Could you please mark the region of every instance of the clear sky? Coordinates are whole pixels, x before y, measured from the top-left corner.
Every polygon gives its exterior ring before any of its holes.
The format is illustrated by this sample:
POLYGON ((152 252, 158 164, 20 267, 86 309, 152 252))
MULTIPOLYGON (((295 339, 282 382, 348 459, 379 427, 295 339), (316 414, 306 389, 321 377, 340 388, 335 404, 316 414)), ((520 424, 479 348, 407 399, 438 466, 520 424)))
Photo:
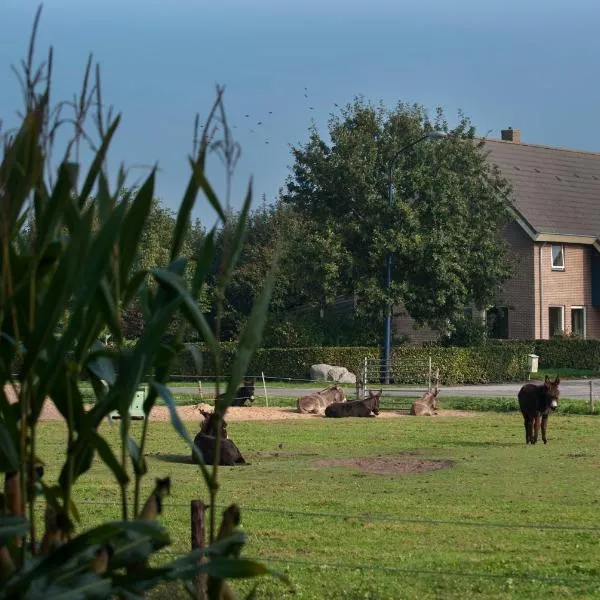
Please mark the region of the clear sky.
MULTIPOLYGON (((243 151, 235 177, 233 204, 238 207, 250 174, 255 178, 255 207, 263 193, 272 201, 287 176, 291 162, 289 145, 305 140, 312 119, 325 132, 329 113, 359 94, 377 103, 418 102, 432 109, 441 104, 451 121, 461 108, 484 136, 498 137, 500 129, 511 125, 522 130, 522 141, 600 151, 600 1, 594 0, 375 0, 364 2, 345 0, 81 0, 45 0, 38 43, 40 57, 51 43, 55 52, 55 97, 68 98, 78 89, 89 51, 103 68, 104 98, 122 112, 124 119, 113 148, 112 166, 123 160, 128 164, 159 164, 158 194, 167 206, 177 207, 188 177, 187 156, 191 150, 194 114, 205 116, 213 98, 215 83, 224 84, 227 112, 243 151)), ((0 5, 0 117, 9 124, 20 103, 19 86, 9 68, 25 55, 29 33, 38 0, 1 0, 0 5)), ((224 173, 215 157, 210 163, 209 177, 219 192, 223 190, 224 173)), ((195 214, 210 225, 214 216, 202 200, 195 214)), ((132 184, 142 172, 132 171, 132 184)))

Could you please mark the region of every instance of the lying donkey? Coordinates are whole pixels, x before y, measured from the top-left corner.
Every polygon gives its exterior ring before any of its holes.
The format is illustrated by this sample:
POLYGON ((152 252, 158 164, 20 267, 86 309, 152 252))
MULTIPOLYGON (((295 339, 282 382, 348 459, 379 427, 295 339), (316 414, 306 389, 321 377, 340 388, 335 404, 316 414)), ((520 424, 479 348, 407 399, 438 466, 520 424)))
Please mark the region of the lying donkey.
POLYGON ((327 407, 334 403, 342 403, 347 401, 343 390, 340 386, 336 384, 321 391, 301 397, 297 400, 297 406, 298 412, 324 415, 327 407))
MULTIPOLYGON (((205 464, 210 465, 214 464, 215 460, 216 420, 217 421, 215 414, 200 410, 204 418, 200 431, 196 436, 193 443, 203 456, 205 464)), ((233 466, 243 464, 247 464, 237 447, 232 440, 228 438, 227 429, 227 424, 224 419, 221 419, 221 431, 219 447, 219 465, 226 466, 233 466)), ((198 463, 194 452, 192 458, 193 462, 198 463)))
POLYGON ((411 405, 410 414, 414 416, 433 416, 437 414, 438 404, 438 396, 439 390, 437 389, 426 391, 420 399, 414 401, 411 405))
POLYGON ((379 414, 379 406, 380 398, 382 394, 382 389, 378 392, 369 391, 369 396, 363 400, 340 403, 335 403, 328 406, 325 410, 325 416, 338 418, 345 417, 373 417, 379 414))

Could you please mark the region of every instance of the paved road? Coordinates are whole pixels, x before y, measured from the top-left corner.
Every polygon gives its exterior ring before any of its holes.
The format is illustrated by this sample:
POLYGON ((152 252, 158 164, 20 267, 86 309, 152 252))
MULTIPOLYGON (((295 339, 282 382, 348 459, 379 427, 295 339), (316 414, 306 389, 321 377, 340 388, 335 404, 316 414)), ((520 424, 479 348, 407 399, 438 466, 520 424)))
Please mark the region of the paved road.
MULTIPOLYGON (((515 397, 524 382, 519 383, 475 385, 459 386, 442 386, 439 393, 448 396, 515 397)), ((600 379, 586 380, 565 380, 560 384, 561 397, 575 399, 589 399, 590 389, 590 381, 592 381, 592 392, 595 399, 600 398, 600 379)), ((284 396, 299 396, 323 389, 323 386, 316 386, 312 388, 268 388, 268 395, 277 397, 284 396)), ((391 389, 385 391, 385 395, 401 397, 416 397, 420 395, 418 389, 391 389)), ((175 387, 170 388, 173 393, 182 394, 197 394, 197 387, 175 387)), ((204 393, 208 396, 213 395, 213 389, 205 388, 204 393)), ((262 396, 262 389, 257 386, 256 390, 258 398, 262 396)))

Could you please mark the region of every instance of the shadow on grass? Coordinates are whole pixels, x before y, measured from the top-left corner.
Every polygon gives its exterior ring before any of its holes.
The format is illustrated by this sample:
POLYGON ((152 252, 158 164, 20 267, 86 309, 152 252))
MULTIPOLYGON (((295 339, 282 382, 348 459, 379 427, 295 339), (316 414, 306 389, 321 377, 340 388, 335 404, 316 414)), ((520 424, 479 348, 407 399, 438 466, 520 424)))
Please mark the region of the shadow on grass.
POLYGON ((509 441, 505 442, 493 441, 480 441, 462 440, 458 441, 452 440, 451 443, 452 446, 469 447, 483 447, 481 448, 490 447, 510 447, 514 446, 523 445, 523 443, 519 441, 509 441))
POLYGON ((174 463, 180 464, 193 465, 194 463, 191 456, 182 455, 178 454, 148 454, 147 456, 158 460, 163 462, 174 463))

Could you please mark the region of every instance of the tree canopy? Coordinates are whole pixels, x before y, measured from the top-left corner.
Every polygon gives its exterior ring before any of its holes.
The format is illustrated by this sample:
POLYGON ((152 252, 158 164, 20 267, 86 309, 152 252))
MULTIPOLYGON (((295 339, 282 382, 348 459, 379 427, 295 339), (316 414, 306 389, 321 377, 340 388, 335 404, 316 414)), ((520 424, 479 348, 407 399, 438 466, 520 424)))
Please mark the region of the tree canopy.
MULTIPOLYGON (((487 161, 483 140, 476 139, 474 128, 466 117, 460 113, 458 126, 450 128, 441 108, 431 120, 424 107, 399 103, 392 111, 357 98, 329 120, 329 140, 325 140, 314 127, 306 144, 293 147, 294 165, 279 200, 311 222, 315 235, 324 240, 325 252, 335 249, 336 264, 328 281, 328 294, 356 295, 358 310, 375 319, 381 319, 381 310, 386 303, 403 304, 416 322, 442 329, 470 304, 483 308, 491 302, 511 272, 501 232, 509 216, 509 185, 496 168, 487 161), (444 132, 443 139, 412 144, 431 131, 444 132), (386 259, 393 252, 391 288, 386 288, 386 259), (393 200, 388 206, 388 169, 392 162, 393 200)), ((310 264, 312 256, 300 259, 310 264)))

